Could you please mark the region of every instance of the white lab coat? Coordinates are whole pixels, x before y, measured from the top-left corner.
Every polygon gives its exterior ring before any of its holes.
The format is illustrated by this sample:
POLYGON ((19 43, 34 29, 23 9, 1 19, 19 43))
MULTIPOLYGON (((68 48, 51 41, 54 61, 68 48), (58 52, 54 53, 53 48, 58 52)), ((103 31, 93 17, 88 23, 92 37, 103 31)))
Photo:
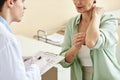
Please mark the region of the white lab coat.
POLYGON ((33 65, 29 66, 29 70, 28 68, 26 72, 25 68, 22 58, 20 45, 18 43, 15 37, 12 33, 8 28, 9 28, 9 26, 5 20, 1 17, 0 18, 0 80, 40 80, 41 78, 39 68, 36 64, 31 64, 33 65))

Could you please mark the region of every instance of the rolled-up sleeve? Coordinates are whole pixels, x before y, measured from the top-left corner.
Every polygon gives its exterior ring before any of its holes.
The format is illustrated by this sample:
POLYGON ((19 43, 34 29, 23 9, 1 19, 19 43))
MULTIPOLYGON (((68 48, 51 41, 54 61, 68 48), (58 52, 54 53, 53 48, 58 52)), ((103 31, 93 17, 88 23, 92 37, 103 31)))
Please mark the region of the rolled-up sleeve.
MULTIPOLYGON (((62 50, 60 54, 60 55, 65 56, 67 51, 71 48, 72 42, 71 34, 72 36, 71 31, 73 29, 69 29, 72 27, 70 27, 72 22, 72 18, 68 23, 65 30, 65 36, 64 34, 65 38, 64 36, 64 41, 62 45, 62 50)), ((73 63, 69 63, 65 61, 65 59, 61 61, 60 63, 64 68, 71 67, 69 66, 73 63)))
POLYGON ((95 49, 106 48, 114 46, 118 43, 118 36, 117 32, 118 24, 117 18, 114 17, 116 16, 110 15, 104 15, 101 20, 100 29, 100 35, 97 41, 95 46, 92 48, 90 49, 95 49))

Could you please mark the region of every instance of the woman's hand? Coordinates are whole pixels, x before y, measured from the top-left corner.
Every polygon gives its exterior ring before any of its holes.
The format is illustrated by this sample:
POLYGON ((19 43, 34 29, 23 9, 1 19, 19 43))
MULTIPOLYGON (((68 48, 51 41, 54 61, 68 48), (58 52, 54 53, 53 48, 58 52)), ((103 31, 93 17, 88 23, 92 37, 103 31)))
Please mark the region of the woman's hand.
POLYGON ((83 46, 85 43, 85 33, 80 32, 82 33, 78 33, 74 35, 73 40, 74 44, 73 42, 73 46, 75 46, 75 48, 79 50, 82 44, 83 46))
POLYGON ((86 37, 85 33, 78 33, 74 35, 73 40, 73 45, 66 53, 65 61, 69 63, 73 62, 73 61, 78 53, 78 52, 81 47, 81 45, 84 45, 85 43, 85 35, 86 37))
POLYGON ((91 11, 92 15, 91 13, 91 20, 87 29, 86 34, 85 42, 87 46, 87 47, 92 48, 94 47, 100 35, 99 26, 100 28, 100 20, 104 13, 104 9, 100 7, 96 7, 94 4, 92 11, 91 9, 92 13, 91 11))
POLYGON ((98 7, 94 6, 93 9, 92 14, 92 18, 97 17, 100 19, 102 18, 100 17, 102 17, 104 13, 104 9, 102 7, 98 7))

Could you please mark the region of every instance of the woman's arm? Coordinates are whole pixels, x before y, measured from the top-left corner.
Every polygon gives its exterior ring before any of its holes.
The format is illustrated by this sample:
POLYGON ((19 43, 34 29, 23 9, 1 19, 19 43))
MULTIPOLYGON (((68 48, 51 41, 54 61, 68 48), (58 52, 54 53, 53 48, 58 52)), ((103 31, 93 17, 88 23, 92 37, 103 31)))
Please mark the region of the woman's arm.
POLYGON ((71 48, 66 52, 65 60, 70 63, 73 62, 73 61, 78 53, 81 47, 82 44, 83 46, 85 38, 85 34, 83 33, 78 33, 74 35, 73 40, 73 44, 71 48))
POLYGON ((98 7, 95 6, 93 9, 92 14, 92 18, 90 23, 86 32, 86 36, 85 41, 86 45, 90 48, 93 48, 95 45, 100 35, 99 27, 100 25, 100 20, 104 12, 104 10, 102 8, 98 7))

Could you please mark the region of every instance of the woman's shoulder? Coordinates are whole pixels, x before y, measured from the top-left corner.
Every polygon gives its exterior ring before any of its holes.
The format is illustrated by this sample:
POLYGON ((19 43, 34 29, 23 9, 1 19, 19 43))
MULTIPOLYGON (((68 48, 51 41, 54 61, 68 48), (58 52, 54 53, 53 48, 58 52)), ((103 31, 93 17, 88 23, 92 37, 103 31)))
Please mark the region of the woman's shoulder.
POLYGON ((104 13, 104 14, 101 19, 101 22, 106 22, 104 21, 112 20, 117 21, 118 20, 116 16, 114 14, 110 13, 104 13))
POLYGON ((75 16, 74 16, 69 19, 69 22, 76 21, 78 21, 80 18, 80 14, 79 14, 75 16))

